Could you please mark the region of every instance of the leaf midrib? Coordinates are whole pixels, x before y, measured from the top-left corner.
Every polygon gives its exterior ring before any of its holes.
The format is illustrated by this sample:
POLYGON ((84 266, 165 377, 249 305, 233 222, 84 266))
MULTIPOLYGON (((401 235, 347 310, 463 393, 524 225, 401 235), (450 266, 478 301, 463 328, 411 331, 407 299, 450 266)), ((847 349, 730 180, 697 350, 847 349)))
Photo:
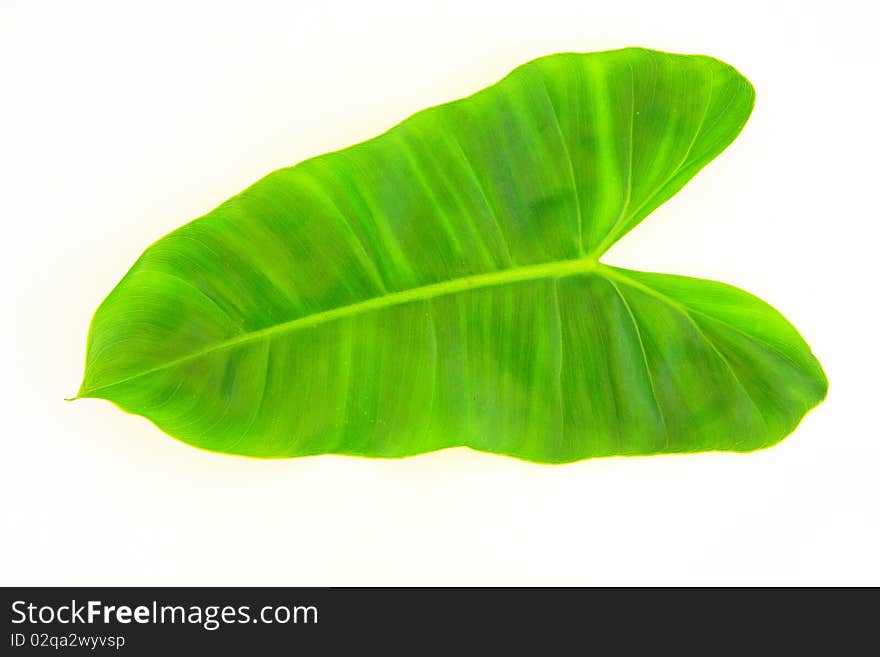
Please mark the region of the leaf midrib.
POLYGON ((512 268, 459 278, 374 297, 363 301, 315 313, 253 331, 245 332, 205 348, 129 376, 108 384, 88 389, 81 389, 74 399, 87 397, 96 392, 215 353, 273 336, 320 325, 335 320, 413 302, 427 300, 456 293, 533 280, 554 279, 606 269, 595 257, 585 257, 576 259, 564 260, 512 268))

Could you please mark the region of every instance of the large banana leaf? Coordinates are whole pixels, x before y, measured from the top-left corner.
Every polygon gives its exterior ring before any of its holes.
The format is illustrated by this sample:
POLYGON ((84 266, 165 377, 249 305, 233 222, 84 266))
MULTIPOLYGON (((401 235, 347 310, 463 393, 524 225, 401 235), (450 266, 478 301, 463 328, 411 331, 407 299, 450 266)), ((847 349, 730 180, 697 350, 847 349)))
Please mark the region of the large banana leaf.
POLYGON ((825 374, 796 330, 770 306, 737 288, 705 280, 624 270, 598 263, 600 256, 729 144, 747 121, 755 95, 749 82, 730 66, 710 58, 629 49, 591 54, 558 54, 527 63, 496 84, 470 97, 421 112, 372 140, 274 172, 208 214, 151 245, 97 310, 90 329, 85 377, 78 397, 100 397, 150 419, 170 435, 202 448, 267 458, 329 453, 392 457, 461 445, 542 462, 563 462, 595 456, 712 450, 754 450, 780 441, 827 392, 825 374))

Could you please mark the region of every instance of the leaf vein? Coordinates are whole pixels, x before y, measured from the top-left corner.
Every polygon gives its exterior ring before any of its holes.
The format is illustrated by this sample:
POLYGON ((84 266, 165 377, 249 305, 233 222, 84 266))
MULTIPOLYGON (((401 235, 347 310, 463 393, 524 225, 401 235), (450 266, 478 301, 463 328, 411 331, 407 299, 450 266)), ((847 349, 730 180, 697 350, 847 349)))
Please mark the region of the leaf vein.
POLYGON ((629 304, 617 285, 612 279, 606 279, 611 284, 626 310, 632 323, 634 329, 638 340, 643 361, 652 396, 660 418, 663 427, 666 440, 665 447, 668 448, 670 441, 670 437, 664 413, 656 392, 655 384, 647 356, 647 352, 639 324, 629 304))

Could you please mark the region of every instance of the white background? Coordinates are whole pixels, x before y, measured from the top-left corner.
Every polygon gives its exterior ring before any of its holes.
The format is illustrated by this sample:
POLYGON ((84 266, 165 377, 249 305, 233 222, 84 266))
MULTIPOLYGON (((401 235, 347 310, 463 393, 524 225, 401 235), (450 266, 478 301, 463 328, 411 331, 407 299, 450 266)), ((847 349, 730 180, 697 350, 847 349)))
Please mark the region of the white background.
POLYGON ((878 167, 877 17, 867 15, 872 3, 540 1, 239 3, 5 2, 0 7, 0 214, 2 229, 3 336, 0 577, 1 584, 188 585, 880 584, 880 462, 877 335, 878 167), (717 56, 739 68, 758 88, 757 109, 737 142, 612 251, 606 261, 638 269, 702 276, 744 287, 776 306, 800 329, 829 373, 830 395, 782 444, 760 453, 600 459, 553 468, 460 449, 391 461, 327 456, 269 462, 206 453, 176 442, 145 421, 98 400, 64 403, 79 387, 88 322, 96 306, 148 244, 277 168, 376 135, 418 109, 472 93, 533 57, 560 51, 593 51, 632 45, 717 56))

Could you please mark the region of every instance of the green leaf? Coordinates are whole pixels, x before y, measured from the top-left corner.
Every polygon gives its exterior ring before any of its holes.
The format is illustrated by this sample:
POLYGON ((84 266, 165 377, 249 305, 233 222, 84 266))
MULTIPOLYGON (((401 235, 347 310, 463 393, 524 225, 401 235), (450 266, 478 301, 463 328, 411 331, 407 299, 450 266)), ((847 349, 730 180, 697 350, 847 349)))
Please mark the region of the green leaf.
POLYGON ((90 329, 85 377, 78 397, 100 397, 148 418, 172 436, 206 449, 268 458, 330 453, 394 457, 461 445, 541 462, 563 462, 603 455, 757 449, 780 441, 826 393, 827 383, 820 366, 796 330, 771 307, 741 290, 720 283, 606 267, 597 259, 729 144, 745 124, 755 97, 750 83, 731 67, 712 58, 629 49, 589 54, 558 54, 526 63, 497 84, 470 97, 421 112, 372 140, 274 172, 208 214, 151 245, 97 310, 90 329))

